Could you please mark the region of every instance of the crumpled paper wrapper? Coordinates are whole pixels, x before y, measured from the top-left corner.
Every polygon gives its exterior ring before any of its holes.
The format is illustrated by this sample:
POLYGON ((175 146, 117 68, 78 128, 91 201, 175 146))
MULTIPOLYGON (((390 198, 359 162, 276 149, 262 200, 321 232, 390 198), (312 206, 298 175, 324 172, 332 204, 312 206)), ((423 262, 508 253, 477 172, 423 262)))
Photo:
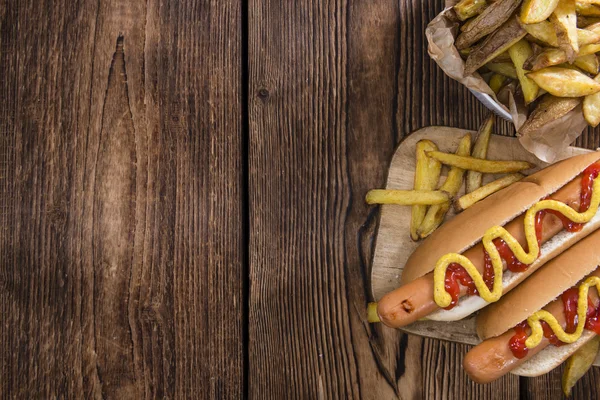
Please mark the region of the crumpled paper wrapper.
MULTIPOLYGON (((513 123, 517 132, 527 119, 527 109, 521 97, 515 94, 516 85, 509 86, 496 95, 482 77, 477 73, 470 76, 464 76, 464 68, 465 64, 453 43, 459 31, 459 24, 450 18, 451 8, 458 1, 452 0, 447 0, 446 8, 429 23, 426 29, 426 35, 428 42, 428 52, 430 56, 442 69, 447 75, 463 84, 472 91, 488 95, 498 107, 511 115, 513 123)), ((580 135, 587 125, 583 117, 581 105, 561 118, 546 125, 536 131, 523 135, 517 134, 522 145, 529 151, 545 162, 552 162, 580 135)))

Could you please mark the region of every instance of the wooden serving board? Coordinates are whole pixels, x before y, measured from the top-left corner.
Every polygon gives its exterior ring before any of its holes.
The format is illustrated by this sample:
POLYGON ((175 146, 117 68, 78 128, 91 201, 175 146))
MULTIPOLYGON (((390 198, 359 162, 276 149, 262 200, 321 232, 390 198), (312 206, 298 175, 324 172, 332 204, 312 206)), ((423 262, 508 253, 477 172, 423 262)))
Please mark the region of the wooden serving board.
MULTIPOLYGON (((379 221, 374 250, 371 274, 372 294, 377 301, 386 293, 398 287, 403 268, 410 255, 420 243, 410 240, 409 227, 411 215, 411 207, 384 204, 380 209, 379 221)), ((388 174, 386 189, 412 189, 415 169, 415 146, 418 141, 426 138, 433 141, 444 152, 455 152, 461 138, 469 132, 475 140, 476 132, 462 129, 435 126, 421 129, 409 135, 398 147, 391 161, 388 174)), ((404 328, 406 332, 428 337, 475 345, 479 340, 475 332, 475 317, 466 319, 454 322, 420 321, 404 328)), ((499 160, 526 160, 537 166, 529 173, 547 165, 528 152, 521 146, 516 138, 492 135, 487 158, 499 160)), ((569 147, 558 159, 562 159, 592 151, 581 148, 569 147)), ((500 177, 502 175, 484 174, 484 184, 500 177)), ((455 215, 451 209, 446 218, 447 221, 455 215)), ((441 173, 444 177, 448 170, 445 166, 441 173)), ((462 187, 460 193, 465 193, 462 187)))

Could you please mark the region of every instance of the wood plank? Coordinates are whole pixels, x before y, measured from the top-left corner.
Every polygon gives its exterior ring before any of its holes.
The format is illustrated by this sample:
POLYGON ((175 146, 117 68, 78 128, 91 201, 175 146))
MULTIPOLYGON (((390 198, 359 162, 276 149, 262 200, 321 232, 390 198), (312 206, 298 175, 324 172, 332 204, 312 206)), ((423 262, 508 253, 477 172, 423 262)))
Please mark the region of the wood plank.
MULTIPOLYGON (((362 393, 349 318, 364 307, 364 301, 353 303, 346 296, 349 278, 344 239, 351 193, 346 152, 348 147, 347 110, 347 5, 345 1, 297 2, 270 0, 254 0, 249 3, 249 98, 250 130, 249 162, 250 194, 250 239, 249 370, 249 397, 258 399, 271 398, 359 398, 362 393)), ((368 351, 368 341, 363 341, 362 351, 368 351)), ((373 373, 374 380, 382 380, 373 373)))
POLYGON ((85 1, 77 2, 3 2, 0 6, 0 72, 5 79, 0 80, 0 223, 0 396, 26 398, 123 398, 162 397, 200 398, 241 397, 243 393, 243 236, 241 102, 241 1, 204 2, 182 1, 167 4, 155 1, 85 1))
MULTIPOLYGON (((436 122, 473 129, 486 113, 467 91, 444 78, 425 55, 421 36, 426 17, 413 15, 406 2, 380 1, 367 2, 284 2, 257 0, 249 4, 250 216, 251 234, 250 239, 249 394, 251 398, 327 397, 336 398, 442 398, 440 393, 429 389, 440 383, 470 398, 491 398, 499 393, 510 399, 518 396, 518 378, 511 377, 471 392, 459 365, 466 348, 404 335, 398 331, 366 324, 364 310, 368 295, 368 265, 375 215, 363 200, 367 189, 384 186, 386 169, 396 144, 411 130, 436 122), (424 358, 423 345, 433 354, 442 347, 452 350, 432 378, 429 369, 434 365, 424 358), (406 38, 417 40, 417 50, 406 38), (465 117, 465 108, 476 110, 465 117)), ((431 0, 422 7, 431 7, 439 7, 431 0)))

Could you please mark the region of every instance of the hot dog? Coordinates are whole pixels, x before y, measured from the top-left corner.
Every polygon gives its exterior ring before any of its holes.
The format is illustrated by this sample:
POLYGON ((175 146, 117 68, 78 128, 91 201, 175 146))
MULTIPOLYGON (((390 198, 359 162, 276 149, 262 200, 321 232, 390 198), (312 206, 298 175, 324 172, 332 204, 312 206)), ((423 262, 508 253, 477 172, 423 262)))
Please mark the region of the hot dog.
POLYGON ((484 309, 478 317, 477 324, 478 334, 484 341, 475 347, 466 355, 463 364, 465 370, 472 379, 480 383, 487 383, 495 380, 509 372, 527 376, 537 376, 547 372, 560 364, 572 353, 600 332, 600 326, 597 322, 599 301, 596 283, 600 284, 600 250, 600 229, 584 239, 548 263, 498 302, 484 309), (555 329, 548 325, 544 328, 544 335, 536 346, 527 347, 526 342, 532 332, 529 322, 538 324, 534 318, 540 308, 552 315, 561 329, 567 333, 573 333, 579 323, 584 328, 579 337, 575 336, 573 343, 565 344, 555 335, 555 329), (581 287, 587 282, 589 288, 584 319, 576 318, 581 287))
POLYGON ((386 295, 378 302, 377 311, 382 323, 398 329, 422 318, 441 320, 458 320, 484 307, 515 287, 540 267, 600 227, 600 213, 596 212, 600 197, 593 195, 595 178, 600 170, 600 152, 594 152, 565 160, 541 170, 479 202, 445 224, 422 243, 408 259, 401 277, 402 286, 386 295), (589 218, 579 225, 570 223, 559 211, 545 210, 546 205, 557 206, 561 204, 567 205, 570 211, 586 214, 589 218), (527 263, 522 263, 509 243, 511 239, 520 247, 527 263), (449 303, 448 290, 457 292, 449 303), (479 279, 480 283, 472 282, 476 275, 488 279, 479 279), (483 299, 473 293, 486 296, 489 301, 483 299), (449 310, 441 309, 450 303, 449 310), (585 205, 579 207, 583 198, 585 205), (509 267, 516 272, 506 271, 509 267), (491 281, 498 281, 495 287, 491 281), (536 221, 534 231, 533 216, 536 221), (500 240, 496 235, 504 235, 500 240), (496 279, 501 274, 502 280, 496 279))

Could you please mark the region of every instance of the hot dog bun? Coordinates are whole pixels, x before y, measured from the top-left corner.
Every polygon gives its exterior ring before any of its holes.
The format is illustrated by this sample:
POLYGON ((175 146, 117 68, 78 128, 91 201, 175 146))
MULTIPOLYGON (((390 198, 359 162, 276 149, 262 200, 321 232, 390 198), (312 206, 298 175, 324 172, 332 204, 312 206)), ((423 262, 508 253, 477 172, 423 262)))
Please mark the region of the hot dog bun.
MULTIPOLYGON (((486 230, 495 225, 503 226, 523 213, 542 198, 551 195, 571 182, 589 166, 600 159, 600 152, 593 152, 564 160, 546 168, 496 193, 471 207, 445 224, 420 245, 408 259, 401 278, 403 284, 409 283, 433 271, 437 260, 446 253, 462 253, 478 243, 486 230)), ((600 212, 592 220, 585 224, 583 229, 579 232, 562 231, 543 244, 541 255, 525 272, 513 273, 506 271, 503 277, 503 286, 505 292, 510 290, 524 280, 537 269, 600 227, 600 212)), ((450 310, 437 310, 425 317, 432 320, 447 321, 460 320, 489 304, 478 296, 467 296, 461 298, 457 306, 450 310)), ((382 299, 381 310, 385 310, 386 301, 395 307, 397 303, 391 295, 382 299)), ((574 185, 574 190, 579 191, 579 185, 574 185)))
POLYGON ((596 334, 590 331, 584 331, 579 340, 573 343, 559 347, 549 346, 526 362, 512 370, 511 373, 515 375, 530 377, 535 377, 545 374, 558 367, 569 358, 572 354, 595 336, 596 334))
MULTIPOLYGON (((548 372, 558 366, 580 347, 595 336, 594 332, 585 330, 580 338, 574 343, 558 347, 550 345, 545 341, 537 348, 530 349, 530 355, 520 360, 515 359, 509 349, 509 340, 514 333, 513 328, 537 311, 543 308, 552 313, 560 323, 564 323, 563 302, 558 298, 562 293, 581 282, 586 277, 592 275, 600 276, 600 229, 548 263, 496 303, 486 308, 479 315, 477 321, 477 332, 485 341, 469 352, 465 358, 464 367, 468 374, 476 381, 482 383, 491 382, 508 372, 524 376, 538 376, 548 372)), ((594 302, 598 300, 596 289, 591 288, 589 293, 594 302)))
POLYGON ((566 290, 574 286, 584 277, 595 271, 600 263, 600 229, 596 231, 549 262, 537 271, 529 278, 507 293, 497 302, 490 305, 481 311, 477 318, 477 333, 482 340, 500 335, 526 319, 532 314, 539 310, 562 294, 566 290))
POLYGON ((439 258, 445 254, 453 252, 461 253, 480 241, 485 231, 492 226, 498 225, 502 226, 524 212, 541 199, 555 192, 585 170, 590 165, 600 159, 600 152, 592 152, 567 159, 547 167, 521 180, 475 204, 445 223, 423 242, 412 254, 407 261, 401 277, 401 283, 406 284, 434 270, 435 265, 439 258))

